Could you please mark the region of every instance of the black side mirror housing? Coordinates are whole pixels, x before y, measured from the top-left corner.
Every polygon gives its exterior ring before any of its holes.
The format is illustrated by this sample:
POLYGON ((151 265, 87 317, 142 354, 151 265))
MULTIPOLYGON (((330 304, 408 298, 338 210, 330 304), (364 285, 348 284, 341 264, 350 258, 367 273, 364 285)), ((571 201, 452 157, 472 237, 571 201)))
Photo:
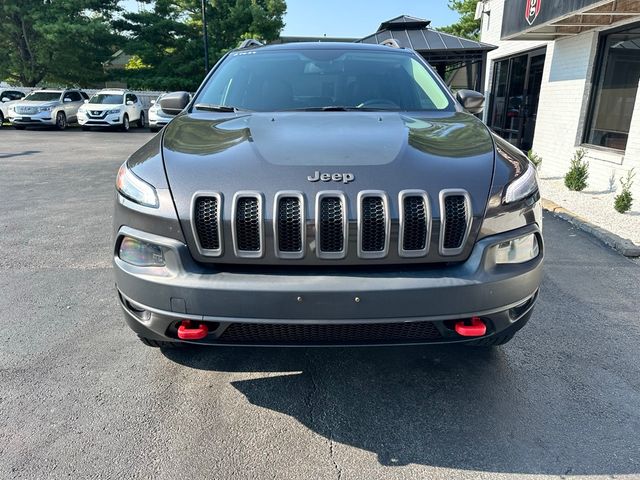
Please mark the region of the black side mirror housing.
POLYGON ((456 94, 456 98, 466 111, 474 115, 482 113, 484 109, 485 99, 484 95, 478 92, 471 90, 461 89, 456 94))
POLYGON ((160 107, 163 112, 169 115, 176 116, 186 108, 190 101, 190 96, 188 92, 182 92, 172 92, 163 96, 160 100, 160 107))

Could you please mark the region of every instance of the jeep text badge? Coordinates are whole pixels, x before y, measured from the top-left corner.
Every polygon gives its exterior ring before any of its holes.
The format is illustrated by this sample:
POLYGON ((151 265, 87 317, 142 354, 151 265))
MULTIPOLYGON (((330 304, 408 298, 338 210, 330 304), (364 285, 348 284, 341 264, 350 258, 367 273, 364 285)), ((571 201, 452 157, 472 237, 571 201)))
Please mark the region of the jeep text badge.
POLYGON ((345 184, 351 183, 355 180, 355 176, 351 173, 322 173, 316 170, 313 175, 307 177, 308 182, 317 182, 319 181, 328 182, 332 181, 337 182, 341 182, 345 184))

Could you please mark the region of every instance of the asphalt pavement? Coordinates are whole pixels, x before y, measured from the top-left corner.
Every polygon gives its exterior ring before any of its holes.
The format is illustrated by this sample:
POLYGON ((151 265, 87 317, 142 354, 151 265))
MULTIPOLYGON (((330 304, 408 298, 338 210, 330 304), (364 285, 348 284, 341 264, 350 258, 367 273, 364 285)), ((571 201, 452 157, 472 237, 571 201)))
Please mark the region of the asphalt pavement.
POLYGON ((117 304, 110 262, 113 185, 118 165, 153 135, 147 132, 15 131, 6 127, 0 129, 0 406, 0 479, 90 478, 119 479, 405 479, 640 478, 640 266, 562 221, 547 214, 545 226, 547 257, 540 301, 531 322, 512 343, 489 352, 449 347, 294 349, 196 349, 164 351, 143 346, 125 325, 117 304))

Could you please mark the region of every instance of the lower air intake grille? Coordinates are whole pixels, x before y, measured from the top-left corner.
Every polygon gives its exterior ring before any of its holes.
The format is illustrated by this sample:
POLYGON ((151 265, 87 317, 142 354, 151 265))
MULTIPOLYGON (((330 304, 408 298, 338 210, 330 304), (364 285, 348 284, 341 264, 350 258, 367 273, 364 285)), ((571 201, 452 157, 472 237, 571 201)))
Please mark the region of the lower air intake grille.
POLYGON ((201 248, 207 250, 217 250, 220 248, 219 223, 219 208, 218 199, 214 197, 199 197, 196 201, 194 216, 195 225, 201 248))
POLYGON ((278 201, 278 216, 277 220, 278 232, 278 249, 282 252, 300 252, 302 249, 302 225, 301 202, 299 198, 295 197, 281 197, 278 201))
POLYGON ((428 219, 425 199, 421 196, 409 196, 404 198, 403 206, 404 222, 403 240, 402 249, 406 251, 419 251, 426 249, 427 235, 427 225, 428 219))
POLYGON ((381 252, 385 250, 386 242, 386 216, 383 199, 380 197, 366 197, 362 199, 362 226, 362 252, 381 252))
POLYGON ((220 343, 239 344, 275 344, 279 345, 296 344, 372 344, 395 343, 418 343, 422 341, 432 341, 442 337, 432 322, 408 322, 404 323, 325 325, 257 324, 233 323, 224 331, 219 339, 220 343))
POLYGON ((445 224, 443 244, 445 249, 456 249, 461 248, 465 237, 468 223, 466 200, 463 195, 450 195, 445 198, 445 224))
POLYGON ((240 251, 251 252, 258 252, 261 248, 261 237, 260 226, 261 220, 259 199, 254 197, 239 197, 237 201, 235 221, 237 249, 240 251))
POLYGON ((344 207, 339 197, 323 197, 320 201, 320 207, 319 211, 320 217, 319 222, 320 252, 341 252, 345 249, 344 240, 344 207))

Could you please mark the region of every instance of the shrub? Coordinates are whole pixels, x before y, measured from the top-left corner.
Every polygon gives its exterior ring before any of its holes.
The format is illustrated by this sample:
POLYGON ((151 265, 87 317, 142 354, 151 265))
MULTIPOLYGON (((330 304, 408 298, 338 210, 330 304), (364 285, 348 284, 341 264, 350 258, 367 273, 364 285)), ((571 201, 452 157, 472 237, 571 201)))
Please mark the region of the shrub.
POLYGON ((627 212, 631 209, 633 202, 633 198, 631 193, 631 189, 633 185, 633 179, 635 175, 634 169, 631 169, 627 174, 626 179, 620 179, 622 190, 620 194, 615 197, 614 207, 618 212, 623 214, 627 212))
POLYGON ((530 161, 532 162, 536 169, 539 169, 542 163, 543 159, 537 154, 532 151, 534 150, 529 150, 527 155, 530 161))
POLYGON ((576 151, 571 162, 570 168, 564 179, 565 185, 569 190, 576 191, 581 191, 585 189, 587 185, 589 163, 583 159, 586 154, 585 150, 581 148, 576 151))

